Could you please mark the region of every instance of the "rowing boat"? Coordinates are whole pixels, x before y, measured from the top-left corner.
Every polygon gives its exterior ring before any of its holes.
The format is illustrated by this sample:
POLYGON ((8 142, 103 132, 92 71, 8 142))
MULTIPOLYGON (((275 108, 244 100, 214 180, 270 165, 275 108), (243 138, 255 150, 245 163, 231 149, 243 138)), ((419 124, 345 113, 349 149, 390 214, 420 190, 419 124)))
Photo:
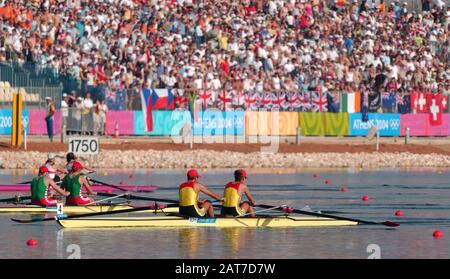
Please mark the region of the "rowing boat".
MULTIPOLYGON (((29 192, 30 190, 30 185, 24 184, 12 184, 10 185, 0 185, 0 192, 29 192)), ((157 187, 155 186, 150 185, 146 186, 134 186, 126 185, 124 186, 120 186, 120 188, 122 188, 128 191, 146 191, 151 192, 155 191, 157 187)), ((114 191, 117 190, 112 187, 104 185, 94 184, 93 187, 93 191, 107 191, 112 190, 114 191)))
MULTIPOLYGON (((107 203, 99 205, 77 206, 64 206, 62 211, 66 214, 80 214, 85 213, 104 212, 108 212, 129 209, 135 208, 128 204, 109 204, 107 203)), ((0 207, 0 213, 8 213, 12 214, 17 213, 57 213, 57 207, 44 207, 36 205, 10 205, 8 206, 0 207)), ((156 210, 160 213, 162 212, 171 213, 178 212, 178 207, 169 207, 162 210, 156 210)), ((155 210, 146 210, 145 212, 155 212, 155 210)))
POLYGON ((328 218, 307 216, 296 217, 288 216, 269 216, 235 218, 231 217, 203 218, 188 218, 176 216, 135 217, 119 217, 97 218, 80 218, 58 219, 57 221, 63 228, 111 228, 134 227, 217 227, 221 228, 232 227, 311 227, 334 226, 342 226, 357 225, 358 222, 328 218))

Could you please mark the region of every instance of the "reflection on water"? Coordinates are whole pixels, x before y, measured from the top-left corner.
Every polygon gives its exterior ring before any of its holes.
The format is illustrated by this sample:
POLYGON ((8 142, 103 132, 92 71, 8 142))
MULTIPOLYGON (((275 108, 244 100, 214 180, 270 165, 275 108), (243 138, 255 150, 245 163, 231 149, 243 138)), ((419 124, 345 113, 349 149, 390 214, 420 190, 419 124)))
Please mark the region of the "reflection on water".
MULTIPOLYGON (((372 221, 392 220, 401 222, 401 227, 394 229, 377 226, 364 226, 329 228, 153 228, 128 229, 61 229, 54 221, 29 224, 15 224, 10 221, 10 217, 30 218, 25 214, 15 216, 0 214, 0 258, 65 258, 73 256, 75 246, 80 248, 80 258, 368 258, 367 247, 372 244, 380 246, 382 258, 448 258, 450 254, 450 205, 448 201, 450 170, 443 170, 419 169, 421 170, 339 171, 321 172, 319 178, 313 178, 312 172, 274 174, 252 173, 249 183, 251 191, 259 203, 279 205, 284 204, 298 208, 308 206, 315 210, 338 212, 333 214, 372 221), (445 237, 433 240, 432 234, 435 229, 440 229, 445 237), (25 242, 31 238, 39 240, 37 247, 28 247, 25 242), (394 212, 400 208, 406 216, 399 218, 394 216, 394 212), (363 194, 371 197, 367 203, 360 200, 363 194), (347 186, 347 193, 339 192, 342 184, 347 186), (325 179, 332 180, 330 186, 324 183, 325 179)), ((139 185, 154 184, 159 186, 157 192, 138 194, 171 199, 176 198, 178 182, 184 179, 183 171, 153 171, 150 176, 146 171, 136 171, 132 180, 128 178, 130 172, 110 172, 111 176, 101 178, 108 182, 123 181, 139 185)), ((216 192, 221 192, 232 171, 207 171, 201 179, 216 192)), ((18 172, 0 171, 0 182, 6 184, 28 180, 29 174, 18 172)), ((16 193, 0 193, 0 198, 12 196, 16 193)))

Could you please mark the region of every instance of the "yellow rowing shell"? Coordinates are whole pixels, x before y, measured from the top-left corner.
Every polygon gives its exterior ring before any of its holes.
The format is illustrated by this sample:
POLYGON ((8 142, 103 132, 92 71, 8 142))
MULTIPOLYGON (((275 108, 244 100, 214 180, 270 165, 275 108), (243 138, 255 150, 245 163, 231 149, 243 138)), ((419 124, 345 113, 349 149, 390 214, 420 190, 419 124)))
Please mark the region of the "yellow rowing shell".
POLYGON ((118 217, 96 218, 84 218, 62 219, 56 220, 63 228, 112 228, 135 227, 218 227, 222 228, 231 227, 314 227, 337 226, 343 226, 356 225, 359 223, 352 221, 318 217, 302 217, 280 216, 272 217, 266 216, 249 218, 251 217, 237 218, 230 217, 206 218, 187 218, 175 216, 157 216, 153 217, 118 217))
MULTIPOLYGON (((79 214, 88 213, 105 212, 109 212, 121 210, 131 209, 135 207, 125 204, 107 204, 103 205, 76 206, 63 206, 63 214, 79 214)), ((57 209, 56 207, 45 207, 30 205, 24 205, 21 206, 0 207, 0 213, 49 213, 56 213, 57 209)), ((178 207, 169 207, 162 210, 157 210, 158 213, 164 212, 171 213, 178 213, 178 207)), ((148 210, 138 212, 155 212, 155 210, 148 210)))

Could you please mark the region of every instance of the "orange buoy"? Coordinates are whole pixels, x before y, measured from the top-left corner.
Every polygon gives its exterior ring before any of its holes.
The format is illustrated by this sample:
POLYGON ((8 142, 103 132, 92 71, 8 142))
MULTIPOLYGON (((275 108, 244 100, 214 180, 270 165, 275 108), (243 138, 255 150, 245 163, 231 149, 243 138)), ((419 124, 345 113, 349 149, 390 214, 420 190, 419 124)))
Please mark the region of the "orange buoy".
POLYGON ((37 243, 37 240, 33 239, 29 239, 27 242, 28 247, 29 246, 33 246, 37 245, 38 241, 37 243))
POLYGON ((441 238, 443 235, 441 231, 439 230, 435 230, 433 233, 433 237, 437 238, 441 238))
POLYGON ((398 210, 395 212, 395 216, 400 217, 404 216, 404 215, 403 211, 399 210, 398 210))

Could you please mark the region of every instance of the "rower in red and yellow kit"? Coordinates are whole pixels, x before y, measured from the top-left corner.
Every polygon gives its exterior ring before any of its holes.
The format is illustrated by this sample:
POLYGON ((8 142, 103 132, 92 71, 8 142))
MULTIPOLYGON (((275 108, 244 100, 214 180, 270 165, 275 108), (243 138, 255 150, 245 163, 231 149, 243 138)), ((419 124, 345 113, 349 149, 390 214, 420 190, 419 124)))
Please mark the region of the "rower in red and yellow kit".
POLYGON ((227 182, 224 192, 224 199, 221 211, 221 215, 229 215, 236 216, 249 215, 254 218, 253 204, 254 206, 255 201, 250 193, 248 188, 246 184, 247 179, 247 175, 245 170, 241 169, 234 172, 235 182, 227 182), (241 202, 241 197, 244 193, 248 199, 248 201, 241 202))
POLYGON ((59 188, 53 180, 49 176, 49 172, 46 166, 41 166, 39 169, 39 175, 32 180, 31 185, 31 196, 32 204, 35 204, 45 206, 52 206, 56 205, 58 201, 52 197, 48 197, 48 188, 52 188, 58 193, 67 197, 70 193, 59 188))
POLYGON ((188 181, 181 184, 179 188, 179 214, 190 217, 203 217, 207 215, 210 217, 214 217, 214 210, 213 206, 211 202, 207 200, 200 201, 198 200, 199 192, 201 192, 217 200, 222 199, 219 195, 213 192, 208 189, 202 184, 197 181, 201 177, 196 170, 194 169, 188 171, 187 176, 188 181))
POLYGON ((84 186, 88 195, 96 195, 96 193, 92 191, 91 185, 85 176, 80 172, 83 170, 83 166, 78 162, 76 161, 72 163, 72 171, 65 180, 65 188, 71 193, 66 199, 66 205, 83 205, 88 204, 93 202, 93 199, 88 197, 82 196, 81 191, 82 187, 84 186))

